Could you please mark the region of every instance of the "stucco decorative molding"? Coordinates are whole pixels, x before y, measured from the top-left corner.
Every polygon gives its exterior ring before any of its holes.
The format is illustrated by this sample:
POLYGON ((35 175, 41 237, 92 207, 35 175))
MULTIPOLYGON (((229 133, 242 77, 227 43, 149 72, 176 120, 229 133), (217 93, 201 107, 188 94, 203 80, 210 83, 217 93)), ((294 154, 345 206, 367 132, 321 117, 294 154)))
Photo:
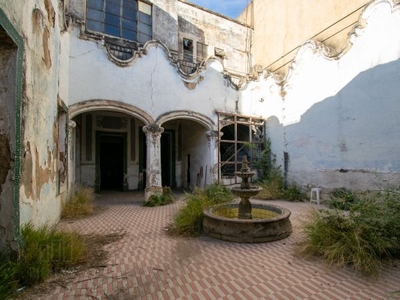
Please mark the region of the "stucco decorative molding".
POLYGON ((338 60, 348 52, 354 44, 357 38, 362 37, 366 31, 369 25, 368 20, 379 10, 378 7, 386 6, 390 9, 386 10, 391 14, 400 12, 400 2, 397 0, 375 0, 365 7, 356 24, 352 28, 348 35, 348 39, 345 47, 341 51, 337 51, 323 43, 313 40, 309 40, 300 46, 292 62, 290 63, 287 74, 283 77, 268 71, 265 77, 274 76, 275 81, 279 84, 287 85, 285 84, 301 64, 301 61, 308 55, 319 56, 327 60, 338 60))
POLYGON ((153 118, 144 111, 135 106, 125 103, 119 101, 109 100, 103 100, 98 99, 94 100, 90 100, 79 102, 69 106, 69 118, 71 119, 80 114, 93 111, 105 110, 119 112, 132 116, 139 119, 146 124, 150 124, 154 123, 153 118))
POLYGON ((72 141, 72 133, 74 129, 76 126, 76 122, 75 122, 71 120, 68 123, 68 143, 70 144, 72 141))
POLYGON ((108 59, 115 64, 121 67, 128 67, 133 65, 140 58, 148 54, 150 48, 154 47, 163 49, 172 66, 176 68, 179 75, 181 76, 186 87, 191 90, 195 89, 198 84, 204 79, 204 74, 210 63, 219 62, 221 66, 221 73, 227 81, 227 85, 236 90, 238 90, 244 86, 249 80, 249 76, 233 74, 225 69, 223 62, 220 58, 213 56, 210 57, 206 60, 199 63, 193 63, 179 60, 176 53, 172 53, 165 44, 157 40, 151 40, 142 45, 135 42, 131 42, 123 41, 119 39, 106 37, 100 33, 88 32, 85 29, 84 22, 80 22, 74 21, 80 28, 79 38, 86 40, 95 42, 99 44, 101 49, 105 52, 108 59))
POLYGON ((218 141, 218 140, 223 134, 222 132, 211 130, 210 130, 206 132, 206 136, 208 141, 208 145, 210 148, 211 144, 211 141, 218 141))
POLYGON ((143 127, 143 131, 148 137, 150 136, 151 141, 154 147, 159 144, 160 138, 161 138, 161 134, 164 132, 164 128, 160 126, 157 124, 154 123, 143 127))

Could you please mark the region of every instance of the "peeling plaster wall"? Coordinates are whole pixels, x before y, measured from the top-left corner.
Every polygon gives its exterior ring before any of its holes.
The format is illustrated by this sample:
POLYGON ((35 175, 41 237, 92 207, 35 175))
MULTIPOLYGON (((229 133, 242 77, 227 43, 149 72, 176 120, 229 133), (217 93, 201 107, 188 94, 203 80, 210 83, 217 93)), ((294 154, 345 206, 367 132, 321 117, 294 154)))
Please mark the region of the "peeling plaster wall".
POLYGON ((323 45, 312 42, 306 43, 298 52, 289 74, 283 83, 283 92, 278 84, 270 81, 270 77, 263 78, 258 86, 267 102, 272 102, 268 109, 270 116, 267 123, 271 137, 274 153, 277 154, 278 162, 283 166, 283 151, 289 154, 288 169, 288 182, 294 181, 306 187, 318 185, 328 189, 342 186, 354 190, 379 189, 389 184, 398 184, 400 177, 400 161, 397 151, 399 147, 400 123, 399 85, 400 77, 400 37, 398 33, 400 26, 400 8, 398 4, 393 10, 393 1, 376 1, 368 7, 362 16, 361 24, 367 24, 362 28, 358 28, 350 38, 352 46, 347 53, 337 57, 330 58, 326 56, 323 45), (280 95, 282 100, 278 101, 280 95))
POLYGON ((58 0, 32 1, 24 1, 20 0, 12 1, 0 0, 0 5, 24 40, 24 47, 23 84, 21 111, 21 171, 20 194, 20 222, 23 224, 31 221, 35 224, 53 223, 59 220, 62 195, 56 195, 56 167, 58 132, 57 110, 60 67, 60 41, 61 37, 57 14, 58 10, 58 0))

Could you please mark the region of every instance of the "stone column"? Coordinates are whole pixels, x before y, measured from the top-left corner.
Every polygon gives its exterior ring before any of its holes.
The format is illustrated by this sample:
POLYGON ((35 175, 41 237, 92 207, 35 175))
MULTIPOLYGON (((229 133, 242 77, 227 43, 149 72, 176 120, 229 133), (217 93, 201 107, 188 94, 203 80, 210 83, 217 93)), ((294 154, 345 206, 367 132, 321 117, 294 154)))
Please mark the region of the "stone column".
POLYGON ((219 166, 218 167, 219 149, 219 145, 218 141, 220 136, 222 136, 223 133, 217 131, 213 131, 211 130, 206 132, 206 136, 208 140, 208 144, 210 151, 210 170, 207 172, 211 175, 209 177, 207 173, 207 180, 206 185, 208 185, 219 180, 218 175, 219 174, 218 170, 219 166))
POLYGON ((146 180, 145 197, 145 201, 148 201, 151 195, 158 193, 162 193, 161 168, 161 142, 160 144, 161 135, 165 129, 156 124, 151 124, 143 127, 143 130, 146 135, 146 146, 147 150, 146 169, 146 180))
POLYGON ((75 134, 76 122, 75 122, 71 120, 68 123, 68 133, 67 146, 68 156, 68 160, 69 160, 67 164, 68 166, 67 174, 68 178, 68 182, 67 189, 70 190, 71 186, 76 183, 76 165, 75 150, 76 144, 75 146, 76 141, 75 134))

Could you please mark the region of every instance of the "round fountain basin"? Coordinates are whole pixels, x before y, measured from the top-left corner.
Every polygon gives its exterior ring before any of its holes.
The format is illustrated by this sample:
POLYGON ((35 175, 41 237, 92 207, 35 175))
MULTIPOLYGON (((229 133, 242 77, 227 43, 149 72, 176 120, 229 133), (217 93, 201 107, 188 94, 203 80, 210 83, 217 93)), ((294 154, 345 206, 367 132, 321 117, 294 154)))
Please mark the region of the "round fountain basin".
POLYGON ((203 231, 208 235, 215 238, 227 241, 249 243, 259 243, 275 241, 288 237, 292 231, 292 226, 289 218, 291 213, 288 209, 271 204, 257 203, 252 203, 252 208, 254 211, 254 215, 253 219, 241 219, 221 216, 222 211, 238 208, 238 203, 233 203, 218 205, 204 210, 203 231), (271 217, 263 217, 257 218, 256 211, 262 215, 271 215, 271 217), (265 213, 261 212, 265 209, 265 213))

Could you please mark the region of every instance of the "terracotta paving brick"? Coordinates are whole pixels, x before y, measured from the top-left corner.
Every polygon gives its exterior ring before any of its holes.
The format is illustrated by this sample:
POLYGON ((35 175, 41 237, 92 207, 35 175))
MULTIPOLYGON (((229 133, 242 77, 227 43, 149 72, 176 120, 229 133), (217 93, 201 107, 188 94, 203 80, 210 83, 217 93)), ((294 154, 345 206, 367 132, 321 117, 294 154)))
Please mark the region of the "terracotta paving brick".
POLYGON ((297 203, 282 201, 272 201, 278 205, 288 208, 292 213, 291 218, 293 233, 286 239, 269 243, 253 244, 231 243, 214 239, 204 235, 197 238, 172 237, 166 234, 166 228, 173 220, 175 214, 184 203, 181 199, 173 204, 161 207, 142 207, 143 195, 139 193, 109 193, 99 195, 96 203, 105 208, 100 213, 85 219, 69 222, 60 222, 59 227, 66 230, 75 230, 83 234, 112 234, 125 233, 124 238, 117 242, 103 247, 108 251, 109 257, 104 268, 95 268, 80 272, 64 287, 56 286, 45 294, 31 299, 55 299, 59 300, 96 299, 180 299, 184 300, 193 299, 288 299, 317 299, 370 299, 375 300, 388 299, 400 290, 400 261, 387 263, 378 278, 373 280, 364 277, 350 268, 328 269, 320 259, 311 258, 307 259, 295 256, 296 245, 301 241, 300 221, 307 217, 308 212, 317 206, 309 203, 297 203))

